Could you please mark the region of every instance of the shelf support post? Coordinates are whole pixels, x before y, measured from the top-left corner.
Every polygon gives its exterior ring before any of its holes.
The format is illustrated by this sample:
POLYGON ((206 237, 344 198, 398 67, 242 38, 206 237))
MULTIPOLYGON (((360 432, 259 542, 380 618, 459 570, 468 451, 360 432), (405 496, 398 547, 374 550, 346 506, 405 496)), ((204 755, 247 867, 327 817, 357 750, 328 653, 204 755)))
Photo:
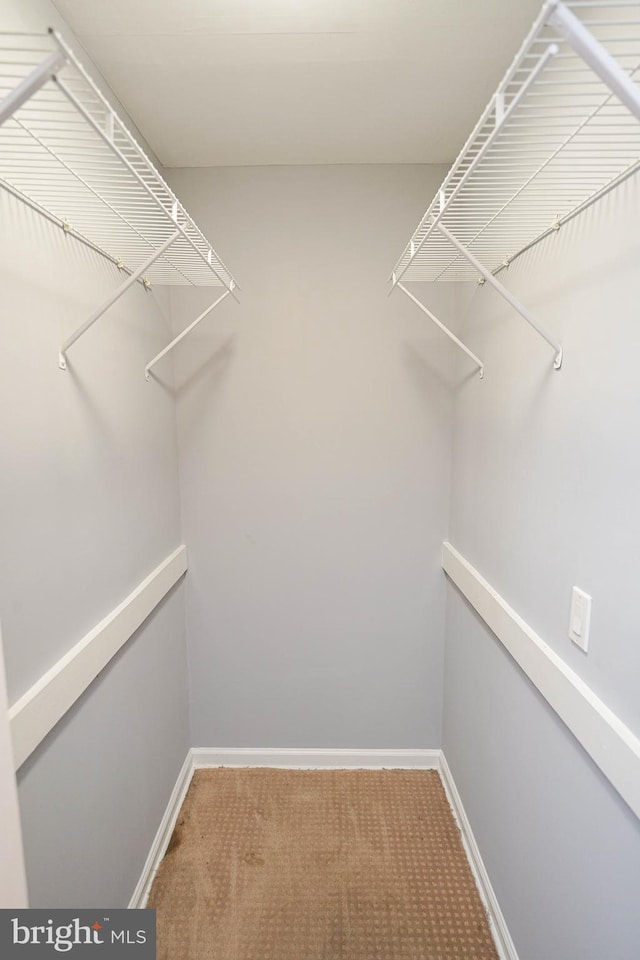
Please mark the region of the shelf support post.
POLYGON ((547 21, 554 26, 575 51, 634 115, 640 120, 640 91, 635 83, 605 48, 571 10, 560 0, 552 8, 547 21))
POLYGON ((181 234, 181 230, 176 230, 165 240, 161 246, 154 251, 152 255, 121 284, 108 298, 63 344, 59 353, 59 367, 63 370, 67 369, 66 353, 73 344, 145 273, 148 269, 167 249, 181 234))
POLYGON ((557 371, 562 366, 562 346, 545 332, 538 324, 529 312, 493 274, 445 227, 443 223, 439 222, 436 227, 445 237, 478 271, 484 278, 533 328, 555 351, 554 367, 557 371))
POLYGON ((396 285, 409 299, 413 301, 420 310, 428 316, 430 320, 444 332, 447 337, 451 340, 478 365, 480 379, 484 379, 484 366, 482 361, 456 336, 419 300, 406 288, 402 282, 398 282, 396 285))
POLYGON ((48 57, 13 89, 0 103, 0 126, 7 119, 25 102, 35 93, 65 65, 67 59, 62 51, 56 51, 48 57))
POLYGON ((232 292, 234 282, 231 280, 231 289, 226 291, 219 297, 207 308, 188 326, 178 335, 162 350, 145 366, 145 379, 149 382, 151 368, 167 354, 183 339, 223 300, 232 292))

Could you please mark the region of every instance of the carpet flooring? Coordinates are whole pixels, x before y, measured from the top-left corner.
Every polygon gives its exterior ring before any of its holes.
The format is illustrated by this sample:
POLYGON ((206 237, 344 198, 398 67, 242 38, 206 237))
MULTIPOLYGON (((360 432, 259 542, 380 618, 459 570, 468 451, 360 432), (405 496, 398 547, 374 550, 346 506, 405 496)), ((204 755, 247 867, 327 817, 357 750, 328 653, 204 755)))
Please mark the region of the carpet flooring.
POLYGON ((257 768, 196 770, 168 849, 153 884, 148 906, 157 909, 159 960, 498 960, 489 926, 463 850, 461 839, 437 771, 369 770, 296 771, 257 768))

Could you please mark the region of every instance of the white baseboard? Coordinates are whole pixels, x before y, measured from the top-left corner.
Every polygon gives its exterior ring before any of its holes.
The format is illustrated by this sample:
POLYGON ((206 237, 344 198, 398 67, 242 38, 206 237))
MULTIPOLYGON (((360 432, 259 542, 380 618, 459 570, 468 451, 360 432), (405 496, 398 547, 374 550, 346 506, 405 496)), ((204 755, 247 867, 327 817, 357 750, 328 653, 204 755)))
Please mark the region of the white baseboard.
POLYGON ((461 832, 466 854, 482 900, 488 915, 492 935, 501 960, 518 960, 518 956, 483 861, 460 797, 444 754, 441 752, 439 771, 445 791, 461 832))
POLYGON ((195 769, 218 767, 265 767, 299 769, 438 769, 451 807, 460 829, 466 854, 482 900, 488 914, 491 931, 501 960, 518 960, 518 956, 496 897, 450 770, 443 752, 438 749, 392 750, 310 749, 284 748, 191 748, 180 772, 141 875, 129 905, 131 909, 143 908, 146 904, 152 883, 168 845, 195 769))
POLYGON ((384 750, 269 748, 198 748, 192 748, 194 768, 200 768, 224 766, 235 767, 265 767, 311 769, 334 768, 338 769, 359 768, 381 769, 385 768, 406 769, 410 768, 425 769, 438 769, 441 751, 422 749, 409 750, 397 749, 384 750))
POLYGON ((152 883, 158 868, 167 848, 193 775, 194 768, 191 749, 187 754, 179 774, 146 861, 140 878, 129 903, 129 909, 143 909, 146 905, 152 883))

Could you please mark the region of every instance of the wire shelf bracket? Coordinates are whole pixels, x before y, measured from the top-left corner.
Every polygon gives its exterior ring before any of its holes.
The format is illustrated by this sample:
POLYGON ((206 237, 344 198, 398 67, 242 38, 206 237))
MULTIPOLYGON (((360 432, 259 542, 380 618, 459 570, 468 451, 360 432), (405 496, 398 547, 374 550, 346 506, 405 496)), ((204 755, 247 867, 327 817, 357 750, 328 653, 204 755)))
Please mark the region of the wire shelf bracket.
POLYGON ((562 346, 545 332, 538 324, 530 313, 492 273, 445 227, 443 223, 438 223, 438 229, 446 238, 475 268, 481 275, 530 325, 555 351, 554 369, 561 369, 563 355, 562 346))
MULTIPOLYGON (((59 353, 59 367, 63 370, 67 370, 67 351, 126 291, 145 275, 151 266, 180 235, 180 231, 176 230, 143 264, 128 277, 86 321, 63 343, 59 353)), ((147 287, 148 280, 143 280, 147 287)))
MULTIPOLYGON (((57 31, 50 29, 47 34, 15 34, 0 31, 0 187, 115 265, 128 277, 61 346, 58 358, 60 369, 67 369, 67 351, 137 281, 147 290, 151 285, 181 284, 223 287, 224 293, 216 302, 231 294, 237 301, 237 282, 57 31)), ((195 322, 181 336, 194 328, 195 322)))
POLYGON ((60 51, 55 51, 46 60, 22 81, 0 102, 0 126, 38 90, 55 75, 57 71, 63 67, 67 61, 65 55, 60 51))
POLYGON ((549 23, 556 27, 573 49, 589 66, 632 113, 640 120, 640 92, 627 73, 584 25, 565 3, 556 0, 550 4, 549 23))
POLYGON ((207 316, 228 296, 233 293, 233 285, 230 290, 227 290, 208 307, 187 327, 179 334, 162 350, 145 366, 145 379, 149 382, 151 375, 151 369, 194 329, 207 316))
POLYGON ((554 350, 554 369, 562 368, 562 347, 496 277, 511 262, 640 170, 640 2, 629 0, 546 0, 531 30, 393 269, 390 290, 407 282, 477 281, 490 284, 554 350))
POLYGON ((477 364, 480 379, 484 379, 484 364, 475 354, 436 317, 434 313, 430 310, 401 283, 403 282, 398 282, 397 286, 438 328, 442 330, 449 339, 453 342, 468 356, 477 364))

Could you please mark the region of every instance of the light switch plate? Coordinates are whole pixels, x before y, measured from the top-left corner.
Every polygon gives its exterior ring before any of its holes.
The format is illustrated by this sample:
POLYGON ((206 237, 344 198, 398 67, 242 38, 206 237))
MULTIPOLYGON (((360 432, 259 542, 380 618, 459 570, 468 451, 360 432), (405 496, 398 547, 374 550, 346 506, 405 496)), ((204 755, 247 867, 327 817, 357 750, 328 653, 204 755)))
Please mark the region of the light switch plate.
POLYGON ((588 651, 589 634, 592 597, 574 585, 572 593, 572 598, 569 628, 569 638, 580 647, 584 652, 588 651))

